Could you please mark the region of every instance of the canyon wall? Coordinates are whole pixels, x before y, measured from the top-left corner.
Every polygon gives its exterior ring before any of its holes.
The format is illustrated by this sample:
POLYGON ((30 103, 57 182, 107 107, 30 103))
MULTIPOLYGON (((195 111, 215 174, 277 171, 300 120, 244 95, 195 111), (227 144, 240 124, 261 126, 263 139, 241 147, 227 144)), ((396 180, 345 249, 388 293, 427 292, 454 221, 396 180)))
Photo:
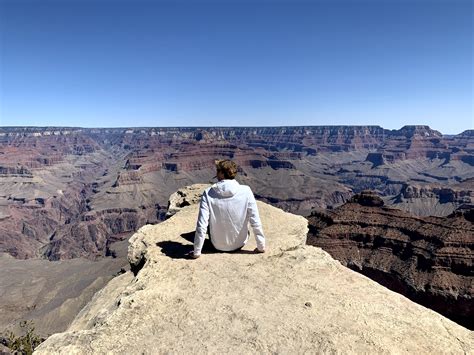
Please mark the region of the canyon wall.
POLYGON ((343 264, 369 277, 387 287, 406 296, 411 299, 444 315, 469 328, 474 329, 474 208, 461 209, 446 217, 416 217, 397 209, 385 207, 382 199, 369 191, 354 196, 348 203, 330 211, 315 211, 309 218, 308 244, 322 248, 343 264))
POLYGON ((18 258, 46 258, 54 260, 82 257, 94 260, 110 254, 109 245, 115 241, 125 239, 144 224, 161 222, 164 216, 169 195, 183 186, 212 181, 214 174, 214 159, 234 159, 240 166, 238 180, 252 187, 258 199, 288 211, 308 216, 313 208, 334 208, 346 202, 352 195, 365 189, 372 189, 383 195, 386 203, 418 215, 448 215, 460 206, 473 203, 474 155, 474 136, 470 130, 455 136, 444 136, 426 126, 406 126, 398 130, 387 130, 377 126, 307 126, 300 127, 113 128, 91 129, 68 127, 1 127, 0 133, 0 250, 18 258))

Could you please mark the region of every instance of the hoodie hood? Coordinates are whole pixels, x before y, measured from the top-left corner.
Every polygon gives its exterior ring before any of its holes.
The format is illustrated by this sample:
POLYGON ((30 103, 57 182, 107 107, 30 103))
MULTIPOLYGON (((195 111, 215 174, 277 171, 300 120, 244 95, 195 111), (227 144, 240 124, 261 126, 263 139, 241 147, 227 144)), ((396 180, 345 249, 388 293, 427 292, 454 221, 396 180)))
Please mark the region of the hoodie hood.
POLYGON ((221 197, 231 197, 235 195, 238 191, 240 184, 235 180, 222 180, 211 186, 213 187, 212 188, 215 192, 215 193, 221 197))

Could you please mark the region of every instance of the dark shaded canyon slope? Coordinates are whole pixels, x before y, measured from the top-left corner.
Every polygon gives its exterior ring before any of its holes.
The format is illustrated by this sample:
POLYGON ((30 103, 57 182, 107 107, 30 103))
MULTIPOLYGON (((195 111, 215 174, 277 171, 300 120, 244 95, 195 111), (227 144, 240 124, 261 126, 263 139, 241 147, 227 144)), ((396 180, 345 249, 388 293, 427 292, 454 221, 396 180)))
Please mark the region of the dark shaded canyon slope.
POLYGON ((307 243, 322 248, 343 264, 369 277, 387 287, 406 296, 411 299, 446 316, 470 329, 474 329, 474 208, 462 208, 447 217, 417 217, 396 209, 384 206, 383 199, 369 190, 353 196, 350 201, 331 211, 314 211, 309 218, 309 231, 307 243))

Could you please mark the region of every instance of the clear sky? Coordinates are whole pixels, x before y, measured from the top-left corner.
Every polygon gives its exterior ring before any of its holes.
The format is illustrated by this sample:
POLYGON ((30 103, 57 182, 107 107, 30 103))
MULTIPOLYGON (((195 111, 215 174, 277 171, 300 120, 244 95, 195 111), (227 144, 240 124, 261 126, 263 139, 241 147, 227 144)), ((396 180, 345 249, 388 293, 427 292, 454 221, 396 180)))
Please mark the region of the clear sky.
POLYGON ((97 127, 151 126, 264 126, 287 125, 378 125, 392 129, 408 124, 426 124, 448 135, 474 128, 473 89, 473 0, 400 0, 228 1, 190 1, 34 0, 0 0, 1 61, 0 66, 0 125, 47 125, 97 127))

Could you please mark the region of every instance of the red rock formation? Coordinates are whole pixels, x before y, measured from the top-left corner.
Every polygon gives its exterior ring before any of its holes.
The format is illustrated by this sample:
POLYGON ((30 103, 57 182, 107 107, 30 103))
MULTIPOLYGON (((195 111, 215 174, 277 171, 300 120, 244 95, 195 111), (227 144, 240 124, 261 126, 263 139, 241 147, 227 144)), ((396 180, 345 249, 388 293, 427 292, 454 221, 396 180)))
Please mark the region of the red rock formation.
MULTIPOLYGON (((308 126, 304 127, 219 127, 197 128, 110 128, 103 129, 15 127, 0 128, 0 230, 3 234, 0 240, 0 249, 20 258, 42 255, 41 250, 55 250, 54 259, 91 253, 92 257, 106 253, 105 244, 116 236, 98 219, 84 226, 83 214, 90 212, 98 213, 115 209, 136 211, 131 218, 139 226, 162 212, 156 206, 166 205, 169 194, 183 186, 195 183, 208 183, 214 175, 214 159, 234 159, 240 166, 238 181, 251 186, 258 198, 288 211, 305 215, 313 208, 335 207, 345 202, 354 193, 367 188, 376 189, 386 197, 386 201, 420 214, 445 214, 462 204, 469 203, 474 187, 461 183, 474 177, 470 161, 473 152, 474 136, 468 131, 460 135, 445 137, 425 126, 408 126, 392 132, 377 126, 308 126), (85 243, 66 242, 70 225, 80 223, 73 233, 85 243), (414 186, 420 193, 408 194, 406 186, 414 186), (95 246, 94 235, 102 242, 95 246), (90 224, 98 223, 96 231, 90 224), (46 246, 54 241, 56 247, 46 246), (73 251, 66 251, 68 244, 73 251), (144 210, 136 206, 147 206, 144 210)), ((111 213, 112 218, 120 219, 119 214, 111 213)))
POLYGON ((140 227, 146 224, 154 224, 159 222, 163 217, 160 212, 164 215, 165 211, 158 206, 141 206, 140 208, 134 209, 113 208, 96 212, 93 211, 82 214, 80 220, 69 223, 59 228, 56 233, 52 236, 49 243, 42 248, 42 254, 50 260, 57 260, 81 257, 94 260, 95 259, 111 255, 109 247, 111 243, 127 238, 140 227))
POLYGON ((384 207, 382 199, 376 195, 369 193, 363 193, 353 197, 349 202, 331 211, 313 213, 309 218, 308 244, 323 248, 343 264, 372 278, 376 281, 472 329, 474 328, 474 208, 457 212, 447 217, 415 217, 396 209, 384 207))
POLYGON ((457 136, 445 137, 439 132, 431 129, 427 126, 404 126, 399 130, 395 130, 384 133, 383 141, 378 147, 377 152, 368 153, 367 161, 372 162, 374 167, 389 163, 393 163, 399 160, 424 158, 435 159, 442 159, 447 162, 452 159, 465 161, 467 164, 474 159, 474 148, 472 144, 474 136, 470 131, 466 131, 457 136))

